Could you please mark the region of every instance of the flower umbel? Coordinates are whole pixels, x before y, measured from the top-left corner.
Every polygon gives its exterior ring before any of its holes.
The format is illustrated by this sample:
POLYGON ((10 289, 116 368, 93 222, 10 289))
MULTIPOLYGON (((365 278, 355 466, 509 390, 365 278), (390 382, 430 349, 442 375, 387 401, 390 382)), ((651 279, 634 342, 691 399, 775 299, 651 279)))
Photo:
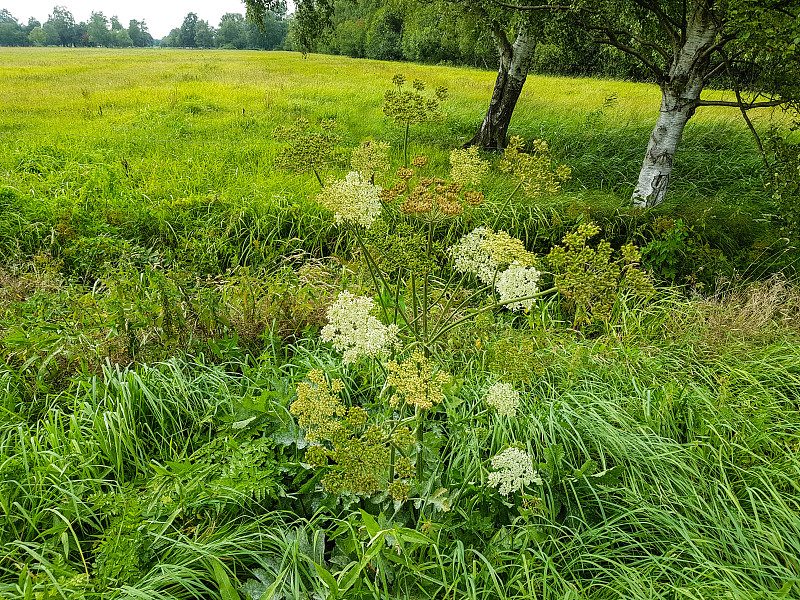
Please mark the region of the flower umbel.
POLYGON ((493 260, 500 265, 508 265, 515 262, 528 266, 533 265, 534 255, 526 250, 524 244, 521 240, 512 237, 504 231, 494 233, 489 232, 481 243, 481 248, 489 253, 493 260))
MULTIPOLYGON (((500 301, 504 302, 518 298, 525 298, 538 293, 538 281, 541 273, 533 267, 527 267, 515 261, 497 277, 496 288, 500 296, 500 301)), ((529 310, 533 307, 534 298, 528 298, 506 304, 508 309, 514 311, 522 309, 529 310)))
POLYGON ((451 177, 452 181, 472 186, 476 186, 480 184, 487 173, 489 168, 489 163, 479 157, 477 146, 471 146, 465 150, 458 148, 453 150, 450 155, 451 171, 451 177))
POLYGON ((346 414, 346 408, 341 402, 337 394, 345 387, 341 380, 332 380, 329 384, 321 370, 311 370, 307 376, 309 382, 302 382, 298 384, 296 390, 297 398, 290 407, 290 412, 298 417, 299 426, 306 429, 306 438, 312 442, 330 439, 340 427, 341 418, 346 414))
POLYGON ((535 474, 531 457, 526 452, 515 447, 511 447, 491 459, 491 465, 495 472, 490 473, 488 479, 488 486, 499 487, 499 494, 508 495, 516 491, 522 491, 525 485, 533 483, 541 484, 541 480, 535 474))
POLYGON ((497 413, 500 415, 512 417, 516 416, 516 411, 520 402, 520 396, 519 392, 515 390, 512 384, 508 383, 497 383, 490 388, 486 393, 483 398, 486 404, 496 409, 497 413))
POLYGON ((351 162, 352 169, 360 174, 363 179, 374 183, 375 177, 390 170, 390 163, 388 157, 389 144, 385 142, 366 141, 352 151, 351 162))
POLYGON ((396 392, 391 399, 392 406, 397 407, 403 401, 407 404, 423 409, 430 409, 433 405, 441 403, 444 398, 442 387, 451 381, 449 375, 441 372, 434 374, 432 361, 424 356, 421 351, 414 351, 409 359, 401 363, 390 361, 387 366, 389 373, 386 384, 396 387, 396 392))
POLYGON ((572 170, 564 164, 553 170, 548 146, 545 140, 536 140, 532 142, 533 150, 531 154, 524 152, 525 142, 521 137, 513 136, 510 141, 498 166, 501 171, 511 174, 518 180, 529 197, 536 197, 546 194, 554 194, 558 192, 563 181, 570 179, 572 170))
POLYGON ((462 237, 456 245, 449 248, 449 252, 453 259, 453 265, 456 271, 463 273, 470 273, 474 275, 481 281, 487 284, 492 282, 499 265, 491 256, 489 252, 483 247, 483 242, 493 233, 487 227, 479 227, 462 237))
POLYGON ((333 348, 344 353, 342 360, 345 364, 354 362, 361 356, 375 357, 390 346, 398 344, 397 334, 398 330, 396 325, 385 326, 372 314, 378 310, 374 299, 363 296, 356 296, 347 291, 342 291, 326 313, 329 322, 321 330, 321 337, 324 342, 333 342, 333 348))
POLYGON ((324 188, 317 197, 317 201, 323 206, 334 213, 334 218, 336 225, 344 222, 361 225, 367 228, 371 226, 380 214, 381 209, 380 188, 361 176, 357 171, 349 172, 344 180, 339 180, 324 188))

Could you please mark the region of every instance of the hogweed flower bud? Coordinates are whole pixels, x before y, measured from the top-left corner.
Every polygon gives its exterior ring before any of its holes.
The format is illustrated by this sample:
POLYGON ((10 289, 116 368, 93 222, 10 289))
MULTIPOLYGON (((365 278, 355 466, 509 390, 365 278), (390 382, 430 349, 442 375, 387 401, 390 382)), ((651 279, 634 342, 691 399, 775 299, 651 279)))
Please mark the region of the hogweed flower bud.
POLYGON ((455 182, 467 185, 476 186, 480 184, 488 172, 489 167, 489 163, 480 158, 477 146, 472 146, 466 149, 455 149, 450 153, 451 173, 451 180, 455 182))
POLYGON ((390 361, 387 365, 388 371, 387 384, 396 388, 396 392, 391 399, 392 406, 397 407, 403 401, 407 404, 423 409, 431 409, 433 405, 441 403, 444 399, 443 386, 451 381, 449 375, 441 372, 434 374, 432 361, 419 351, 414 351, 409 359, 401 363, 390 361))
POLYGON ((419 168, 427 165, 429 160, 428 156, 420 155, 412 158, 411 163, 414 166, 419 168))

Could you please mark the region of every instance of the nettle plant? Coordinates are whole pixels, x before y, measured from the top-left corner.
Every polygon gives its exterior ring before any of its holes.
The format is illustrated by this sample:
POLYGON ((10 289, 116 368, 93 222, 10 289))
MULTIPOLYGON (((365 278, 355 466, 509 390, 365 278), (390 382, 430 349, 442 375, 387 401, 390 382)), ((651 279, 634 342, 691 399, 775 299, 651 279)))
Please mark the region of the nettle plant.
MULTIPOLYGON (((433 417, 456 387, 441 354, 450 331, 490 311, 529 311, 538 300, 561 289, 554 285, 541 288, 543 260, 527 250, 523 242, 494 227, 479 226, 448 248, 440 240, 443 231, 462 226, 464 218, 486 201, 480 187, 489 170, 489 163, 480 156, 476 147, 452 150, 447 179, 427 174, 428 158, 420 155, 396 170, 396 180, 387 179, 387 145, 369 141, 354 150, 351 170, 346 176, 323 187, 316 200, 333 214, 333 220, 351 236, 369 273, 373 294, 360 296, 344 289, 330 306, 320 337, 340 353, 343 365, 359 364, 372 370, 373 389, 359 389, 359 395, 372 394, 373 402, 351 407, 341 397, 346 384, 320 370, 311 371, 297 387, 297 398, 290 408, 311 444, 306 452, 307 463, 322 471, 322 484, 329 494, 349 492, 369 497, 381 491, 398 503, 414 497, 417 508, 430 503, 442 510, 448 507, 447 490, 438 488, 439 453, 429 447, 427 433, 446 425, 433 417), (374 184, 379 177, 385 188, 374 184)), ((498 218, 520 188, 529 196, 555 193, 570 173, 567 167, 552 168, 546 143, 537 140, 532 154, 525 153, 523 141, 515 137, 499 165, 517 180, 517 187, 498 206, 498 218)), ((525 451, 508 449, 493 459, 489 483, 506 495, 538 480, 529 455, 524 461, 516 454, 525 451)), ((521 396, 511 383, 497 383, 482 398, 486 408, 500 418, 514 418, 521 396)))

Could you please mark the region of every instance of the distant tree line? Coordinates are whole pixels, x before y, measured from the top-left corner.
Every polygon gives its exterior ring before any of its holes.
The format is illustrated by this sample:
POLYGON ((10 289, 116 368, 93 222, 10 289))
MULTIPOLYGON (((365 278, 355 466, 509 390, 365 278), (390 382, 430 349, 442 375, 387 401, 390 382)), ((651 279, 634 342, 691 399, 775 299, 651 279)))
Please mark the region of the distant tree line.
POLYGON ((103 12, 92 12, 88 22, 76 22, 71 12, 63 6, 56 6, 43 24, 31 16, 26 25, 21 23, 6 9, 0 9, 0 46, 120 47, 143 47, 160 45, 170 47, 245 49, 275 49, 284 47, 289 27, 285 9, 280 12, 270 12, 262 19, 262 26, 246 21, 242 14, 230 13, 224 15, 216 29, 193 13, 188 14, 179 28, 175 28, 162 40, 154 39, 144 21, 130 20, 126 28, 116 16, 107 17, 103 12))
MULTIPOLYGON (((441 2, 409 0, 316 0, 315 4, 327 7, 328 14, 312 49, 318 52, 382 60, 403 60, 434 64, 464 65, 495 70, 499 63, 499 56, 492 29, 465 7, 477 3, 464 0, 441 2)), ((586 35, 578 35, 560 18, 551 18, 538 29, 538 40, 530 67, 531 72, 564 75, 588 75, 642 80, 651 78, 650 73, 636 60, 614 47, 599 46, 586 35)), ((294 20, 290 20, 286 49, 302 49, 303 45, 294 20)))
POLYGON ((109 19, 101 12, 93 12, 88 22, 76 22, 71 12, 63 6, 56 6, 43 24, 31 16, 26 25, 21 23, 6 9, 0 10, 0 46, 44 46, 87 47, 95 46, 116 47, 139 47, 152 46, 155 42, 144 21, 130 20, 128 27, 124 27, 117 17, 113 16, 109 19))
POLYGON ((227 13, 222 16, 219 25, 215 28, 192 12, 186 16, 181 27, 172 29, 170 33, 158 43, 162 46, 169 47, 200 48, 250 49, 262 49, 267 50, 284 49, 289 28, 285 7, 278 11, 268 11, 263 17, 260 24, 246 21, 243 15, 238 13, 227 13))
MULTIPOLYGON (((409 0, 327 0, 333 8, 332 26, 316 45, 317 52, 383 60, 403 60, 434 64, 464 65, 492 69, 498 68, 498 53, 490 31, 462 9, 458 2, 448 3, 417 2, 409 0)), ((182 23, 161 40, 153 39, 144 21, 131 20, 126 29, 116 16, 107 17, 103 12, 93 12, 88 22, 76 22, 71 12, 64 6, 56 6, 44 24, 31 17, 26 24, 21 23, 6 10, 0 10, 0 46, 144 47, 149 46, 240 49, 300 49, 292 15, 287 16, 285 5, 277 4, 277 8, 263 14, 260 25, 237 13, 226 13, 216 27, 190 11, 182 23)), ((533 72, 575 75, 597 75, 643 79, 649 75, 638 62, 613 48, 601 48, 579 36, 565 36, 561 27, 553 23, 550 34, 538 44, 531 68, 533 72)))

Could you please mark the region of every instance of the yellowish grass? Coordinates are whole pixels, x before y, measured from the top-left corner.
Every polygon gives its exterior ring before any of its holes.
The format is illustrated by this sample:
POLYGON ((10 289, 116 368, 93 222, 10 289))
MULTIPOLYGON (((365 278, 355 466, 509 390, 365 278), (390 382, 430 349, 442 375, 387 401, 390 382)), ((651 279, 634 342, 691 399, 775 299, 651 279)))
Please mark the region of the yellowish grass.
MULTIPOLYGON (((208 50, 142 49, 120 50, 100 49, 4 48, 0 50, 0 77, 5 83, 0 89, 0 130, 29 133, 81 133, 89 135, 119 135, 154 111, 187 104, 195 122, 212 113, 218 124, 220 116, 248 115, 275 122, 297 114, 338 117, 354 127, 353 135, 375 133, 375 121, 381 119, 381 96, 395 73, 402 72, 410 79, 420 78, 432 86, 444 85, 451 90, 452 99, 445 108, 452 114, 478 121, 487 104, 494 84, 494 72, 471 69, 384 62, 312 54, 305 60, 298 53, 208 50)), ((583 119, 613 95, 617 99, 603 110, 605 118, 622 124, 655 119, 661 96, 656 85, 584 78, 529 76, 516 113, 517 120, 537 115, 565 119, 583 119)), ((736 109, 701 109, 695 122, 739 122, 741 118, 736 109)), ((707 91, 707 98, 726 96, 721 91, 707 91)), ((771 113, 763 112, 758 118, 768 119, 771 113)))

